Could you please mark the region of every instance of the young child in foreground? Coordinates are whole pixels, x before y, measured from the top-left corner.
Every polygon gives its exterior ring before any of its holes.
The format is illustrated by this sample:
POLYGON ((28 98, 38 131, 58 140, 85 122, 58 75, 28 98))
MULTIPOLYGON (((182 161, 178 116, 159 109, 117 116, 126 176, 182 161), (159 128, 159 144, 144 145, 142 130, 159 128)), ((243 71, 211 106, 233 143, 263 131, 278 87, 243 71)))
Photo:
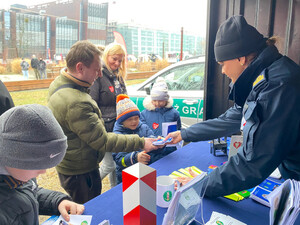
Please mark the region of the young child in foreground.
POLYGON ((38 175, 46 172, 46 169, 56 166, 63 158, 66 152, 67 144, 67 139, 58 123, 50 110, 45 106, 34 104, 32 105, 25 105, 11 108, 0 116, 0 216, 0 224, 6 224, 15 225, 19 224, 38 225, 39 221, 38 215, 57 215, 61 214, 66 221, 70 220, 69 214, 82 214, 85 206, 72 202, 69 196, 60 192, 39 188, 35 179, 38 175))
MULTIPOLYGON (((117 96, 117 120, 114 126, 113 132, 120 134, 136 134, 142 137, 154 137, 153 131, 145 124, 140 121, 140 111, 134 103, 127 95, 123 94, 117 96)), ((145 153, 144 151, 134 151, 129 153, 127 152, 113 153, 113 156, 116 163, 117 182, 118 184, 122 182, 122 170, 138 162, 148 165, 156 161, 164 156, 165 147, 149 153, 145 153)))
MULTIPOLYGON (((162 128, 164 123, 175 122, 175 125, 169 126, 168 133, 181 129, 181 120, 179 112, 173 107, 173 99, 169 96, 168 91, 168 86, 163 78, 159 77, 154 84, 151 90, 150 96, 148 96, 144 99, 143 104, 145 108, 141 113, 141 121, 149 126, 153 131, 155 136, 162 136, 163 134, 162 128)), ((178 148, 174 146, 166 146, 166 151, 163 153, 166 155, 176 150, 178 148)))

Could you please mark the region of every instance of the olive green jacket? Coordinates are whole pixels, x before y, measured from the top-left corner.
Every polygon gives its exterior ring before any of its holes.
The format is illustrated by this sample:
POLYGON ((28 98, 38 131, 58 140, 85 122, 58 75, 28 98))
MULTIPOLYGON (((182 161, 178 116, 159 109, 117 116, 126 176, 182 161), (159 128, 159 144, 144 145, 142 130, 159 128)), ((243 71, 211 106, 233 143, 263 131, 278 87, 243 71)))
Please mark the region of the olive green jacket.
POLYGON ((120 135, 113 133, 107 133, 104 126, 101 112, 98 107, 97 104, 88 93, 88 89, 87 84, 71 76, 64 69, 60 75, 51 84, 49 88, 48 102, 48 106, 52 111, 55 117, 61 126, 68 140, 68 146, 66 154, 63 160, 56 168, 59 173, 66 175, 77 175, 86 173, 96 169, 99 167, 99 163, 102 159, 105 152, 132 152, 144 147, 144 139, 137 136, 139 135, 120 135), (74 88, 70 87, 66 88, 56 89, 65 84, 72 84, 77 86, 74 88))

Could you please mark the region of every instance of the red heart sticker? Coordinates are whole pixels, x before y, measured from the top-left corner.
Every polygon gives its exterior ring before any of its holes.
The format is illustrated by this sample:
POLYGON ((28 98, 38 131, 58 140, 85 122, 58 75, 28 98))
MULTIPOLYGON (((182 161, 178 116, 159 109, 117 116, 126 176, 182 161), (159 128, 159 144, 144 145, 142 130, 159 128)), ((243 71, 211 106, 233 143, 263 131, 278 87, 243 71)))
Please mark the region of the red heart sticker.
POLYGON ((234 142, 233 146, 237 149, 243 144, 240 142, 234 142))
POLYGON ((157 129, 159 126, 159 124, 155 123, 152 124, 153 129, 157 129))
POLYGON ((109 90, 112 92, 114 92, 114 87, 113 86, 109 86, 109 90))

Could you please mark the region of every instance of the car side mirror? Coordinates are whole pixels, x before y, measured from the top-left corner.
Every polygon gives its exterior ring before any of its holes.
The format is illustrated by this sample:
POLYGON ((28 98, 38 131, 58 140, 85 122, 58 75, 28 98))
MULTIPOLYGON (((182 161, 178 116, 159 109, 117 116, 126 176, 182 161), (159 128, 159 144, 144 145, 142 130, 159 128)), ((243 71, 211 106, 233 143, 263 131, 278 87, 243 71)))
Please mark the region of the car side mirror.
POLYGON ((151 90, 154 84, 154 83, 155 82, 151 83, 146 86, 145 85, 145 90, 147 95, 150 95, 151 90))
POLYGON ((150 86, 146 86, 148 87, 145 87, 146 94, 149 95, 150 95, 150 89, 151 91, 150 86))

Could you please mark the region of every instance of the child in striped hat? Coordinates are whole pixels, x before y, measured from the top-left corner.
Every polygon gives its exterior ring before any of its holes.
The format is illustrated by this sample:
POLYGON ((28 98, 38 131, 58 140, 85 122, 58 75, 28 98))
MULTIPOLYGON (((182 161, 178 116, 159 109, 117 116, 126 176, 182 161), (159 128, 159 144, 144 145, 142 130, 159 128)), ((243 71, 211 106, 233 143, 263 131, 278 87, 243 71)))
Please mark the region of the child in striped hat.
MULTIPOLYGON (((128 96, 124 94, 117 95, 117 103, 116 107, 117 115, 117 120, 114 126, 113 132, 120 134, 136 134, 140 137, 154 137, 153 131, 145 124, 140 121, 140 111, 136 105, 128 96)), ((164 148, 148 153, 141 151, 134 151, 129 153, 127 152, 113 153, 113 157, 116 163, 116 167, 117 181, 118 184, 122 182, 122 170, 127 167, 132 165, 138 162, 148 165, 157 160, 163 157, 164 148)))

